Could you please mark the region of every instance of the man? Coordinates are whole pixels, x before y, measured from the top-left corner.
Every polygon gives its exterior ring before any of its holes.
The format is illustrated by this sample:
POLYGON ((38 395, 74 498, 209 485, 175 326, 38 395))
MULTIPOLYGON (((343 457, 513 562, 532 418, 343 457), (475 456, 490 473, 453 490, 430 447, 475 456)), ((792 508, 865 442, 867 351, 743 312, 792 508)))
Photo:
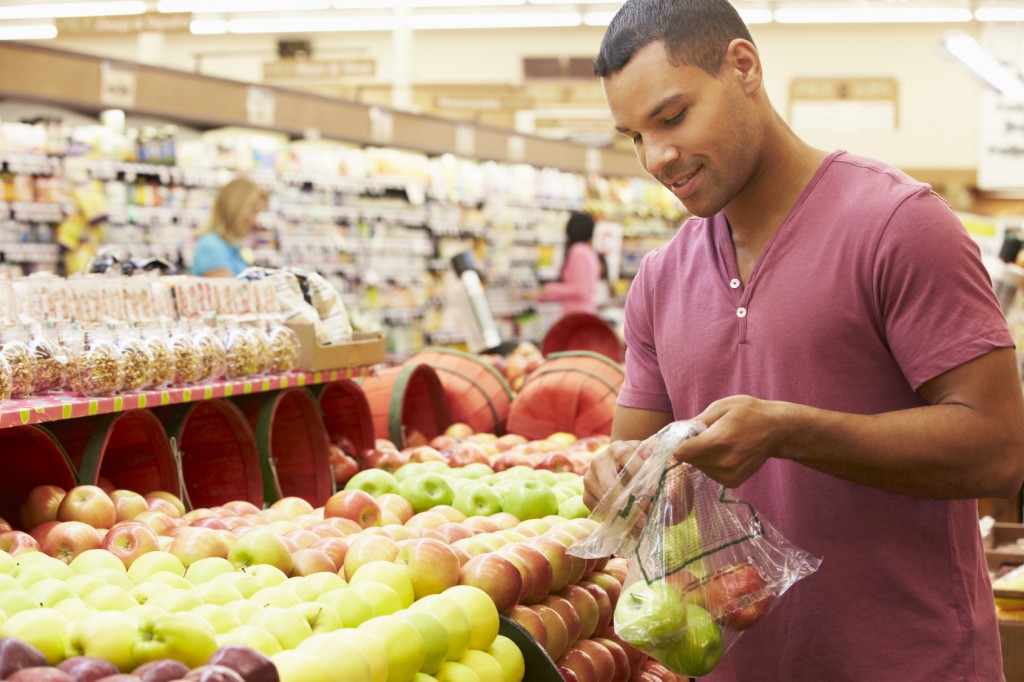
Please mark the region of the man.
POLYGON ((594 462, 586 478, 587 502, 592 508, 638 443, 674 420, 698 417, 710 427, 675 452, 759 510, 791 542, 823 559, 820 569, 785 595, 772 612, 741 636, 708 680, 800 682, 1002 680, 1000 647, 991 589, 980 541, 975 498, 1012 496, 1024 480, 1024 407, 1011 338, 976 248, 947 204, 922 184, 885 164, 841 151, 827 153, 803 143, 772 108, 765 91, 761 59, 746 27, 727 0, 627 0, 608 28, 595 63, 617 130, 633 140, 641 164, 694 213, 669 244, 647 255, 629 293, 626 312, 626 381, 620 393, 609 450, 594 462))

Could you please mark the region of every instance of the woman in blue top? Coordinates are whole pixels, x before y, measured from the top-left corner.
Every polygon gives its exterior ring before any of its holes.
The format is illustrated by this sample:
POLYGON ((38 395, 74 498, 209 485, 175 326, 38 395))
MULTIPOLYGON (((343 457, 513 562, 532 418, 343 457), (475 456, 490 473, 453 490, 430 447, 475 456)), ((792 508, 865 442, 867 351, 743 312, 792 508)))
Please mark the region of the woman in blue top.
POLYGON ((251 264, 251 255, 247 258, 245 241, 255 225, 257 214, 266 208, 267 194, 257 185, 247 178, 236 178, 222 188, 215 199, 208 223, 202 228, 200 238, 196 241, 192 260, 191 271, 194 275, 214 277, 229 277, 236 276, 251 264))

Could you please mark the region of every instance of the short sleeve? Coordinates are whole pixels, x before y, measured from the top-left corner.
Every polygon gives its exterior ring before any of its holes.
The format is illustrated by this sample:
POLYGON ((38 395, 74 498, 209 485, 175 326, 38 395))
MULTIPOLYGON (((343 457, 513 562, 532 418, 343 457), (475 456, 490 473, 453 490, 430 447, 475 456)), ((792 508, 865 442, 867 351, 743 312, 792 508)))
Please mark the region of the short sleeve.
POLYGON ((648 288, 646 283, 651 274, 650 259, 657 251, 645 255, 632 284, 626 301, 624 335, 627 347, 625 363, 625 380, 618 397, 618 404, 624 407, 671 412, 672 408, 660 367, 651 321, 651 308, 647 299, 648 288))
POLYGON ((878 312, 891 351, 914 390, 930 379, 1000 347, 1013 347, 1013 341, 978 249, 951 208, 930 190, 923 190, 908 197, 894 212, 879 241, 875 262, 878 312))
POLYGON ((231 269, 231 258, 226 244, 211 233, 204 235, 196 242, 190 270, 193 275, 202 276, 213 270, 222 269, 231 269))

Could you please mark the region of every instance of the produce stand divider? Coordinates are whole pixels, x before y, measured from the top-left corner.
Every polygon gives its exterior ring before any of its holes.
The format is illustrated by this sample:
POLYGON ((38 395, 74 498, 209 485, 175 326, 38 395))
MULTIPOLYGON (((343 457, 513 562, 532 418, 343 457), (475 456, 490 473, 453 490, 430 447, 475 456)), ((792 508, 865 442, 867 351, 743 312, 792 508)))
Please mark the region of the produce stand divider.
POLYGON ((561 682, 563 678, 555 662, 545 650, 530 633, 517 622, 501 614, 499 628, 499 634, 512 640, 523 654, 526 668, 525 674, 523 679, 530 682, 561 682))

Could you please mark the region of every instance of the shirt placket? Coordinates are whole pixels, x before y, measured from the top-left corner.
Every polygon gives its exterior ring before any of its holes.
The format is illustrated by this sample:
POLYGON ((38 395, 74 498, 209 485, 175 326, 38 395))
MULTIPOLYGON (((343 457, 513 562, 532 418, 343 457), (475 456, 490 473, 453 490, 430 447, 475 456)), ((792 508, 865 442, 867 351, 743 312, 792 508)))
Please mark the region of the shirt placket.
POLYGON ((733 301, 736 306, 735 313, 737 320, 737 343, 742 344, 746 343, 747 337, 748 291, 743 287, 741 282, 738 277, 732 277, 728 284, 733 301))
POLYGON ((734 249, 726 227, 725 232, 719 232, 716 237, 716 250, 718 261, 718 270, 724 281, 726 293, 729 298, 736 320, 736 345, 747 343, 747 317, 749 310, 749 285, 744 287, 739 277, 738 269, 736 265, 734 249))

